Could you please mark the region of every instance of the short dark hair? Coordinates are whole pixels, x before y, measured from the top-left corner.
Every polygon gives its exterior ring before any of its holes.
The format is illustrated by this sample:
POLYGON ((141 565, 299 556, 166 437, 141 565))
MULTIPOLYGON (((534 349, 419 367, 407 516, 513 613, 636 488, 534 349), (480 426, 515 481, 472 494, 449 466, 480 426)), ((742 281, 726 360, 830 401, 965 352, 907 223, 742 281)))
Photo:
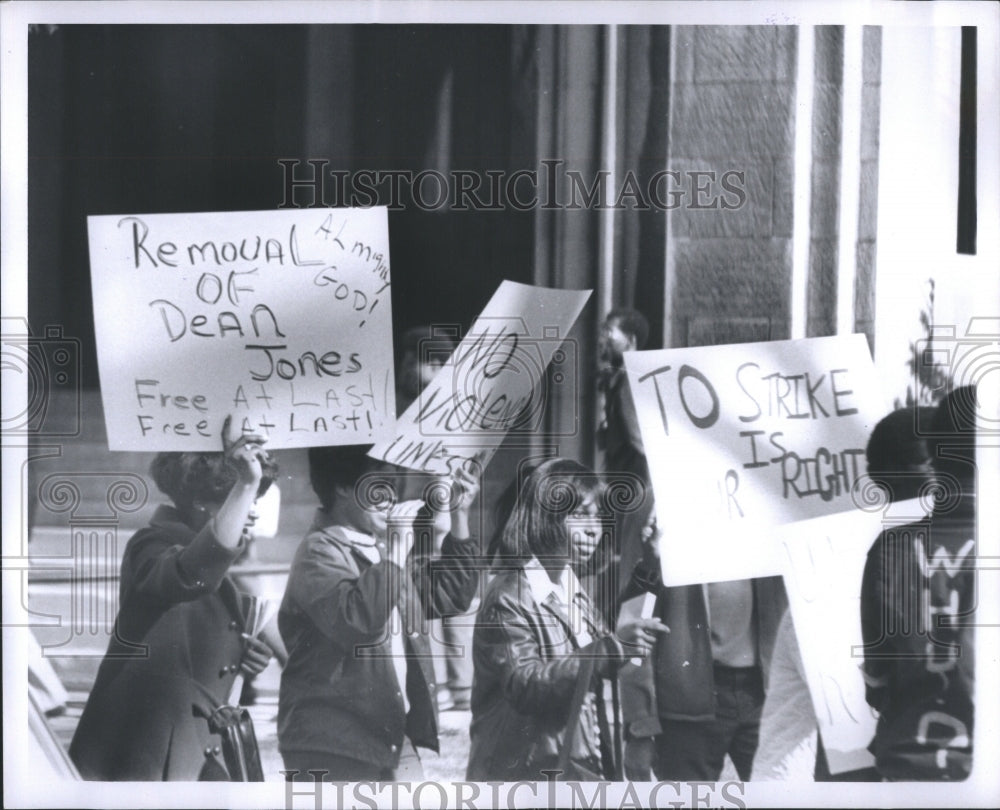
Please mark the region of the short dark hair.
MULTIPOLYGON (((160 491, 169 497, 181 512, 189 512, 196 501, 217 504, 223 502, 238 479, 238 467, 231 458, 220 452, 203 453, 183 452, 161 452, 156 455, 150 465, 150 474, 160 491)), ((256 497, 262 496, 278 476, 279 467, 269 455, 262 465, 263 473, 256 497)))
POLYGON ((929 407, 904 407, 893 411, 878 422, 872 432, 866 447, 867 472, 870 478, 885 490, 891 503, 919 496, 923 484, 931 480, 928 465, 930 458, 926 442, 917 429, 917 424, 926 424, 934 410, 929 407))
POLYGON ((579 505, 590 497, 600 499, 604 492, 603 482, 597 473, 571 459, 556 458, 545 461, 527 475, 520 487, 516 505, 508 520, 499 546, 497 563, 525 563, 533 556, 539 558, 568 557, 567 538, 565 527, 566 519, 579 505))
POLYGON ((636 350, 643 350, 648 340, 650 328, 647 318, 637 310, 629 308, 617 308, 610 311, 605 318, 608 323, 616 322, 621 330, 626 334, 634 337, 636 341, 636 350))
POLYGON ((928 442, 931 458, 935 471, 949 473, 964 481, 975 480, 975 444, 977 397, 976 387, 970 385, 956 388, 939 403, 931 420, 928 442))
POLYGON ((325 510, 329 510, 335 501, 335 488, 353 488, 365 474, 379 468, 383 463, 366 455, 373 445, 344 445, 334 446, 311 447, 308 451, 310 482, 313 490, 325 510))

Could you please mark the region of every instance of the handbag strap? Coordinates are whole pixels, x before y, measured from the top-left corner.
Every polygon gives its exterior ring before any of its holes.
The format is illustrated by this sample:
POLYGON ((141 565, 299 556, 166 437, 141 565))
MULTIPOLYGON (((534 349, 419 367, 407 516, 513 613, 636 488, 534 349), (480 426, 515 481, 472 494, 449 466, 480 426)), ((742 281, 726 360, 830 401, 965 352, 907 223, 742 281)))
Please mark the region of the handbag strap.
POLYGON ((194 679, 190 680, 205 699, 204 703, 196 701, 192 704, 193 715, 206 719, 210 733, 221 736, 226 766, 232 782, 263 782, 264 778, 260 760, 259 747, 251 717, 246 708, 222 703, 202 684, 194 679))

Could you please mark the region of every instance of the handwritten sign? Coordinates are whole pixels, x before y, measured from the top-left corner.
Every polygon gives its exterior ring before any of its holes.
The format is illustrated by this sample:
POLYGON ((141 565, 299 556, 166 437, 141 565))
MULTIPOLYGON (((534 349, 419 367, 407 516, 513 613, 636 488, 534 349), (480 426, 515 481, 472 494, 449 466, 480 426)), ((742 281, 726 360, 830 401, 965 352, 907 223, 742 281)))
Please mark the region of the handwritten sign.
MULTIPOLYGON (((865 700, 865 686, 860 667, 863 662, 860 602, 861 583, 867 552, 882 528, 883 513, 854 510, 781 527, 777 533, 782 549, 784 579, 809 691, 832 774, 871 766, 875 762, 867 747, 875 732, 876 716, 865 700)), ((892 505, 896 509, 919 516, 921 507, 916 500, 892 505)))
POLYGON ((577 362, 573 344, 564 341, 589 296, 591 291, 557 290, 504 281, 443 367, 398 421, 395 435, 371 448, 370 456, 401 466, 430 473, 448 474, 474 458, 484 463, 509 432, 533 433, 541 429, 545 405, 553 386, 563 386, 574 398, 577 362))
POLYGON ((244 429, 265 434, 272 448, 369 443, 391 427, 395 417, 387 217, 385 208, 88 217, 95 320, 102 393, 110 450, 217 450, 224 417, 231 412, 244 429))
POLYGON ((665 528, 661 557, 665 584, 677 585, 780 574, 781 562, 772 534, 775 526, 853 509, 851 491, 855 481, 866 472, 864 453, 870 431, 886 411, 867 344, 862 335, 625 353, 626 364, 654 489, 658 521, 665 528))

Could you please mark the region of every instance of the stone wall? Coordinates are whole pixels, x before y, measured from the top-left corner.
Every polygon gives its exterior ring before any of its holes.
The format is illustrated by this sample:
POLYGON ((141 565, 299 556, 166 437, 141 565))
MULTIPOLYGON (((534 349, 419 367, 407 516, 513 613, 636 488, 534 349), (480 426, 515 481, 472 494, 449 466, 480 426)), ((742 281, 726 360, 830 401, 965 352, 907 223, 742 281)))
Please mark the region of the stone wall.
POLYGON ((860 158, 861 162, 858 238, 856 260, 856 272, 854 296, 855 332, 866 333, 870 348, 874 349, 876 248, 878 197, 880 108, 881 100, 881 73, 882 29, 876 26, 865 26, 863 34, 863 68, 861 138, 860 158))
MULTIPOLYGON (((791 27, 739 26, 674 28, 668 168, 677 171, 745 172, 745 203, 736 210, 692 208, 689 203, 668 213, 666 345, 676 346, 791 338, 791 304, 794 153, 797 48, 810 29, 791 27)), ((836 334, 838 296, 853 298, 855 331, 865 332, 872 343, 875 302, 875 244, 877 201, 881 28, 866 27, 863 38, 859 199, 844 203, 858 210, 855 289, 838 290, 839 222, 841 199, 844 30, 842 26, 815 27, 810 182, 808 266, 806 272, 805 335, 810 337, 836 334)))
POLYGON ((668 254, 669 316, 667 346, 789 338, 790 304, 796 33, 795 27, 745 26, 676 27, 668 168, 676 171, 705 170, 721 174, 729 170, 744 172, 745 203, 737 209, 692 209, 689 203, 669 213, 668 254))

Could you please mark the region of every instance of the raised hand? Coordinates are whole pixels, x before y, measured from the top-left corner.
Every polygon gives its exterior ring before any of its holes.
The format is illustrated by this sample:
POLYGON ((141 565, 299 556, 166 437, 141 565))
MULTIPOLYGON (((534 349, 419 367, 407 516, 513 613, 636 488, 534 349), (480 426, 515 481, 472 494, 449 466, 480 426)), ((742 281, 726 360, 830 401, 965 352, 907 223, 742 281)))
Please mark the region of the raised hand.
POLYGON ((262 462, 268 458, 263 448, 266 438, 254 433, 242 435, 234 428, 231 416, 227 416, 223 426, 222 435, 223 452, 227 458, 233 459, 237 469, 237 480, 213 519, 215 536, 223 546, 233 548, 239 545, 263 475, 262 462))
POLYGON ((227 415, 222 429, 222 441, 224 454, 236 462, 239 478, 239 483, 246 485, 258 485, 263 474, 262 465, 267 458, 267 454, 263 447, 267 440, 265 436, 255 433, 245 434, 234 427, 231 415, 227 415))
POLYGON ((419 512, 425 504, 422 500, 416 499, 401 502, 394 505, 390 511, 387 523, 387 539, 389 559, 401 567, 405 566, 405 561, 412 547, 415 537, 414 522, 419 512))
POLYGON ((447 502, 441 504, 441 508, 435 511, 434 518, 435 541, 438 545, 449 532, 455 539, 466 539, 470 536, 469 525, 469 511, 480 491, 482 472, 481 461, 485 454, 481 453, 470 459, 468 463, 471 469, 467 469, 465 465, 461 466, 450 476, 443 476, 438 483, 447 496, 447 502))
POLYGON ((452 512, 461 511, 468 512, 479 493, 481 484, 481 474, 475 474, 461 466, 452 477, 452 493, 451 508, 452 512))
POLYGON ((459 468, 454 475, 452 483, 452 504, 450 533, 457 539, 466 539, 470 536, 469 521, 469 512, 472 505, 479 493, 481 484, 482 470, 478 456, 473 459, 474 465, 474 470, 469 470, 464 467, 459 468))

